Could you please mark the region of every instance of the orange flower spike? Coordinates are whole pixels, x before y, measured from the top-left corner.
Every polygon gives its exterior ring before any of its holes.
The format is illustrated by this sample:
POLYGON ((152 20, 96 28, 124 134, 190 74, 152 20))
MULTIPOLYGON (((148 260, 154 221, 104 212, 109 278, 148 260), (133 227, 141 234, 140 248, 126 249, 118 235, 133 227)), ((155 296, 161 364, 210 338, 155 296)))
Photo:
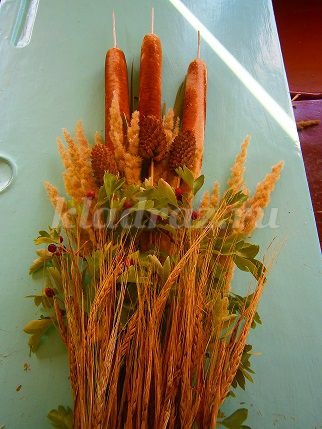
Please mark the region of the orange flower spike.
POLYGON ((199 37, 198 50, 198 57, 190 63, 187 74, 186 79, 182 124, 182 131, 192 131, 194 134, 196 142, 196 156, 193 174, 198 177, 200 173, 202 164, 204 140, 204 136, 206 116, 206 103, 207 81, 207 70, 205 62, 199 57, 200 45, 200 39, 199 37))
POLYGON ((125 116, 126 120, 130 122, 130 112, 129 97, 128 80, 127 65, 125 56, 123 51, 117 47, 115 25, 115 18, 113 12, 113 25, 114 47, 107 51, 105 63, 105 142, 113 149, 113 144, 110 137, 110 110, 113 98, 115 93, 117 97, 121 114, 125 116))
POLYGON ((154 19, 154 14, 152 8, 151 33, 144 37, 141 48, 140 67, 139 92, 139 106, 140 116, 153 116, 158 119, 161 119, 161 108, 162 86, 162 49, 161 42, 158 36, 153 33, 154 19))

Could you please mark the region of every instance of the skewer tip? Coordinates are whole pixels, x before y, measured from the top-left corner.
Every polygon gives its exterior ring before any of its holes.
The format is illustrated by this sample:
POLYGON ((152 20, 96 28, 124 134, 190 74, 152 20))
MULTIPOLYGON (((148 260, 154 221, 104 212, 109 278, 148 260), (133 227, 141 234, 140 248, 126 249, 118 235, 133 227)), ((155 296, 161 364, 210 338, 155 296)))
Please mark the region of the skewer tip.
POLYGON ((200 31, 198 31, 198 45, 197 54, 197 58, 200 59, 200 48, 201 40, 200 31))
POLYGON ((154 7, 152 7, 151 10, 151 33, 154 34, 154 7))
POLYGON ((113 33, 114 48, 117 48, 116 30, 116 28, 115 13, 113 9, 112 15, 112 19, 113 33))

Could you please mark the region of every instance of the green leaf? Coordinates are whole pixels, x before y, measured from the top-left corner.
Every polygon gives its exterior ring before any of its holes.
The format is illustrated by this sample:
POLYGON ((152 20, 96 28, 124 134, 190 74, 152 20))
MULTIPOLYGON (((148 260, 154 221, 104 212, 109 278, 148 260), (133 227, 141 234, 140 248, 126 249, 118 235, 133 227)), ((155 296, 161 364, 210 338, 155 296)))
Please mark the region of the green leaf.
POLYGON ((30 347, 30 351, 34 353, 35 353, 38 348, 41 341, 41 335, 37 334, 32 334, 34 335, 31 335, 28 341, 28 346, 30 347))
POLYGON ((35 306, 39 306, 42 302, 43 295, 29 295, 25 297, 28 298, 33 298, 35 306))
POLYGON ((254 382, 252 377, 251 376, 249 372, 251 371, 247 371, 245 370, 244 369, 243 374, 252 384, 254 382))
POLYGON ((44 318, 37 320, 33 320, 27 323, 23 329, 27 334, 42 334, 47 331, 50 326, 52 326, 52 320, 49 318, 44 318))
POLYGON ((56 287, 61 293, 63 289, 62 284, 61 274, 59 270, 55 267, 48 267, 46 268, 48 275, 48 277, 50 281, 52 287, 54 288, 56 287))
POLYGON ((153 201, 154 205, 153 207, 158 209, 163 210, 169 205, 177 207, 178 205, 177 199, 175 193, 173 189, 167 182, 160 178, 156 186, 148 186, 141 192, 140 197, 144 198, 144 199, 153 201))
POLYGON ((200 175, 195 181, 194 179, 193 188, 193 194, 196 195, 197 193, 202 187, 204 183, 205 178, 204 175, 200 175))
POLYGON ((236 205, 236 207, 240 206, 248 199, 248 195, 244 194, 242 191, 238 191, 236 194, 233 190, 229 189, 225 194, 223 198, 229 206, 230 205, 236 205))
POLYGON ((106 172, 104 176, 104 186, 106 194, 106 197, 110 199, 115 192, 120 189, 121 189, 125 182, 125 179, 119 179, 114 175, 108 172, 106 172))
POLYGON ((259 280, 264 273, 265 271, 265 267, 263 263, 255 259, 250 258, 246 258, 235 255, 233 259, 236 265, 240 270, 244 271, 249 272, 254 276, 256 280, 259 280))
POLYGON ((38 295, 34 297, 34 302, 36 306, 39 306, 42 302, 43 295, 42 297, 42 295, 38 295))
POLYGON ((49 412, 47 416, 51 423, 53 427, 60 429, 72 429, 73 427, 73 414, 72 410, 68 407, 64 407, 60 405, 58 409, 54 409, 49 412))
POLYGON ((139 276, 139 275, 135 267, 133 266, 131 266, 126 270, 117 278, 117 282, 120 283, 126 282, 129 283, 137 283, 135 284, 142 283, 144 280, 144 278, 139 276))
POLYGON ((185 166, 181 167, 179 167, 175 170, 178 176, 189 186, 191 190, 193 190, 194 184, 194 177, 192 172, 185 166))
POLYGON ((185 78, 179 87, 177 92, 175 101, 173 109, 174 111, 175 117, 177 117, 181 118, 182 116, 183 110, 184 98, 185 92, 186 78, 185 78))
POLYGON ((158 189, 164 198, 166 198, 170 204, 176 206, 178 205, 176 196, 174 190, 170 185, 169 183, 162 179, 160 179, 158 183, 158 189))
POLYGON ((139 211, 147 211, 153 208, 154 206, 154 201, 150 200, 140 200, 132 207, 126 210, 127 213, 131 213, 139 211))
POLYGON ((236 374, 235 379, 239 386, 244 390, 245 390, 245 382, 246 384, 245 378, 243 372, 239 369, 236 374))
POLYGON ((259 251, 259 246, 251 243, 243 242, 245 241, 241 241, 236 244, 236 254, 239 256, 246 258, 251 259, 255 258, 259 251))
POLYGON ((98 198, 98 202, 97 204, 99 207, 107 203, 109 199, 106 194, 105 187, 103 186, 99 189, 98 198))
POLYGON ((42 268, 44 268, 45 261, 41 258, 36 258, 32 263, 29 269, 29 274, 32 274, 36 272, 42 268))
POLYGON ((45 266, 45 262, 52 259, 52 253, 51 253, 46 249, 41 249, 36 251, 37 255, 38 253, 39 258, 35 259, 31 265, 29 269, 29 274, 33 274, 34 273, 45 266))
POLYGON ((28 344, 32 352, 35 352, 39 345, 41 340, 41 338, 46 332, 53 324, 51 319, 47 318, 43 318, 38 320, 33 320, 29 322, 25 326, 23 330, 28 334, 31 334, 31 337, 29 339, 28 344))
POLYGON ((162 210, 154 208, 150 208, 152 209, 146 209, 146 211, 156 216, 160 216, 163 220, 167 219, 169 216, 169 214, 162 211, 162 210))
POLYGON ((41 236, 34 239, 34 243, 35 245, 48 244, 52 243, 55 241, 50 237, 45 237, 41 236))
POLYGON ((49 233, 47 231, 41 230, 40 232, 39 230, 39 235, 43 237, 50 237, 49 233))
POLYGON ((248 410, 246 408, 242 408, 237 410, 232 414, 221 422, 222 425, 229 429, 240 429, 242 428, 242 424, 247 418, 248 414, 248 410))
POLYGON ((251 328, 253 328, 253 330, 256 326, 258 324, 262 325, 262 321, 259 314, 258 313, 257 311, 254 316, 253 323, 252 321, 251 328))

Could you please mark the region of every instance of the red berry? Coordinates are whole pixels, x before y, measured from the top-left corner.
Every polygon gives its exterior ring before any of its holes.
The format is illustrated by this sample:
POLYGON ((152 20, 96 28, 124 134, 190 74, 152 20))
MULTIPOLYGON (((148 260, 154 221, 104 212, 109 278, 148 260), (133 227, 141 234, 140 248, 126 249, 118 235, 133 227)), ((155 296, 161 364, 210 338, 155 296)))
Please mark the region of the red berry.
POLYGON ((125 209, 129 209, 133 206, 132 205, 131 201, 127 200, 124 202, 124 207, 125 209))
POLYGON ((192 220, 196 220, 198 219, 200 215, 198 211, 192 211, 191 218, 192 220))
POLYGON ((93 199, 95 198, 95 192, 92 190, 91 190, 87 192, 86 195, 87 198, 92 200, 93 199))
POLYGON ((59 240, 61 244, 63 241, 63 237, 61 236, 59 236, 59 240))
POLYGON ((55 296, 55 292, 54 289, 50 288, 51 287, 46 287, 44 291, 46 296, 49 298, 53 298, 51 297, 55 296))
POLYGON ((48 251, 52 253, 55 253, 57 251, 57 247, 56 245, 52 243, 53 244, 49 244, 48 247, 48 251))
POLYGON ((178 200, 181 201, 183 197, 184 193, 184 190, 180 187, 179 187, 175 189, 175 194, 178 200))

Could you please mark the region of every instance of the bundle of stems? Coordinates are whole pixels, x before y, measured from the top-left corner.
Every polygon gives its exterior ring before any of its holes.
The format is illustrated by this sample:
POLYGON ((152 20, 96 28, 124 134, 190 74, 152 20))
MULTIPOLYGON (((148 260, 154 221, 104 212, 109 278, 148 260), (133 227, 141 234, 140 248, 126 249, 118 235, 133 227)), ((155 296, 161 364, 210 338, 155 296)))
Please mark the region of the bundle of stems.
MULTIPOLYGON (((181 152, 169 151, 167 162, 173 166, 171 174, 176 184, 172 185, 162 179, 142 178, 138 115, 135 111, 127 130, 128 148, 124 147, 122 122, 115 102, 111 109, 111 135, 115 148, 115 157, 97 134, 94 148, 89 145, 80 122, 76 128, 76 140, 65 130, 66 148, 59 139, 58 144, 65 167, 65 187, 71 198, 62 198, 53 185, 46 184, 48 196, 61 220, 61 225, 41 232, 35 243, 49 246, 37 251, 38 257, 31 266, 30 273, 43 269, 46 281, 40 294, 33 297, 37 305, 43 305, 48 314, 26 324, 25 331, 31 335, 29 344, 33 352, 50 326, 56 326, 67 348, 74 405, 73 418, 67 410, 53 411, 48 415, 57 428, 61 419, 68 418, 73 428, 214 428, 220 423, 226 425, 219 408, 236 383, 243 387, 245 377, 250 379, 249 348, 246 344, 247 334, 258 318, 256 311, 267 277, 267 267, 257 257, 259 247, 247 241, 269 200, 282 168, 282 163, 276 164, 251 196, 243 180, 249 137, 245 140, 232 168, 227 190, 220 196, 216 182, 212 192, 207 191, 198 205, 195 196, 203 184, 204 176, 197 176, 185 166, 184 144, 192 141, 187 133, 178 142, 181 152), (255 279, 254 291, 247 290, 245 298, 236 295, 232 289, 232 279, 235 267, 252 274, 255 279), (137 171, 127 168, 134 159, 137 171)), ((175 122, 170 112, 169 140, 176 139, 175 122)), ((163 133, 166 122, 151 125, 155 132, 163 133)), ((144 149, 148 153, 150 141, 146 139, 144 149)))
POLYGON ((78 252, 71 252, 70 257, 61 260, 62 283, 67 322, 60 325, 60 332, 66 344, 69 355, 71 382, 74 398, 74 428, 191 428, 215 428, 220 407, 227 395, 240 365, 247 338, 265 282, 266 274, 265 268, 259 277, 250 301, 241 308, 239 314, 233 314, 229 309, 229 299, 230 286, 226 270, 231 262, 231 257, 215 256, 213 250, 220 236, 218 228, 218 214, 205 228, 193 231, 185 230, 180 232, 180 242, 176 249, 177 257, 168 264, 161 265, 154 252, 154 258, 148 267, 145 260, 136 259, 130 272, 124 270, 124 263, 129 257, 129 251, 134 250, 132 241, 129 247, 125 244, 128 237, 122 237, 118 243, 118 253, 113 255, 112 246, 101 237, 104 255, 97 260, 97 277, 84 292, 82 264, 78 252), (221 275, 214 275, 218 267, 222 268, 221 275))

